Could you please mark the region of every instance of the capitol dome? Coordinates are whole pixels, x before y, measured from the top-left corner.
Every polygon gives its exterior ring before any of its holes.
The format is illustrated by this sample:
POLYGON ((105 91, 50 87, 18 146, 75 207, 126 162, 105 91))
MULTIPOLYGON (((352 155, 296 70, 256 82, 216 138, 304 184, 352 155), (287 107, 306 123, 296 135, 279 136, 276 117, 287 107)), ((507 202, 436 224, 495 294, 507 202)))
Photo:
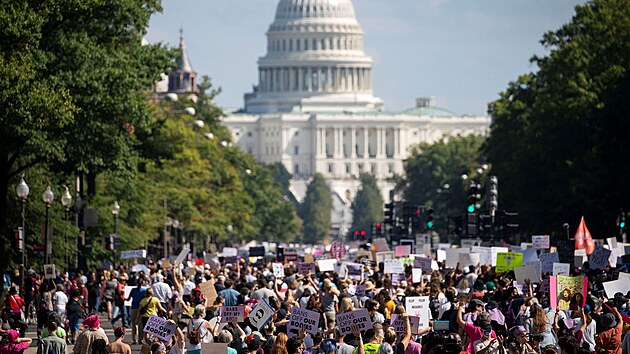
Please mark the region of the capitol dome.
POLYGON ((249 113, 265 113, 298 111, 307 112, 345 111, 357 112, 382 110, 383 103, 381 99, 373 96, 372 83, 372 59, 363 51, 363 31, 356 18, 354 7, 350 0, 280 0, 276 10, 275 17, 267 32, 267 54, 258 60, 259 72, 258 84, 251 93, 245 95, 245 111, 249 113))

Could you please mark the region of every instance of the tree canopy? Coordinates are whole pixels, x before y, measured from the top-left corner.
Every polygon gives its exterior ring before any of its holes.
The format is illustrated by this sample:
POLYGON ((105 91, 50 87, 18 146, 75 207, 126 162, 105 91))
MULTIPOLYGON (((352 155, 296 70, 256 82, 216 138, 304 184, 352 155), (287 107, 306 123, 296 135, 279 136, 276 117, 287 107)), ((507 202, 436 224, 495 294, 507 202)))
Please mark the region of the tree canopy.
POLYGON ((383 212, 383 199, 380 191, 377 185, 375 177, 370 174, 363 173, 360 177, 361 183, 361 187, 357 193, 353 202, 352 205, 353 218, 352 229, 357 230, 371 230, 371 223, 382 222, 384 217, 383 212))
POLYGON ((303 222, 303 242, 308 243, 319 243, 328 237, 331 225, 331 221, 332 199, 331 192, 322 174, 316 173, 309 185, 306 192, 306 196, 302 206, 301 215, 303 222))

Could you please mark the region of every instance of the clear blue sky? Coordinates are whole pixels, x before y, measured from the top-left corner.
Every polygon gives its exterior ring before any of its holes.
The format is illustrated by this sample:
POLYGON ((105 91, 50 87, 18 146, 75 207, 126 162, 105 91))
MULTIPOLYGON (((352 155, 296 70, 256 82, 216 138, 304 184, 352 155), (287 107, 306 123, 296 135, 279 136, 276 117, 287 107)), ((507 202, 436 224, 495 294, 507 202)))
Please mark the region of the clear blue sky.
MULTIPOLYGON (((374 60, 374 93, 385 100, 386 109, 394 111, 412 107, 418 96, 435 96, 438 105, 460 114, 486 114, 487 103, 497 98, 499 93, 521 74, 536 70, 529 62, 531 55, 545 53, 539 42, 544 33, 570 21, 574 13, 574 6, 585 1, 571 0, 353 0, 357 16, 365 32, 365 50, 374 60)), ((179 28, 183 26, 186 44, 193 67, 200 75, 208 75, 223 91, 216 100, 219 106, 237 108, 243 105, 243 94, 250 91, 253 84, 257 83, 257 58, 266 54, 266 31, 273 19, 278 0, 163 0, 164 11, 152 18, 146 39, 152 43, 162 42, 174 46, 178 46, 179 28)))

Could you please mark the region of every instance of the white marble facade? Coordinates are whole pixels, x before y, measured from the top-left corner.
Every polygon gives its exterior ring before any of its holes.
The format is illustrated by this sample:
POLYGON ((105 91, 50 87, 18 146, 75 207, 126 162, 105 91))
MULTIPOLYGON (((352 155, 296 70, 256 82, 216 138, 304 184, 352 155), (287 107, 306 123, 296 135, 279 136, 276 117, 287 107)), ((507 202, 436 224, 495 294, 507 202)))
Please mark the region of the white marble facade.
POLYGON ((393 186, 387 178, 403 173, 403 161, 408 155, 408 148, 421 142, 433 142, 445 136, 464 135, 488 135, 490 118, 486 116, 459 116, 437 107, 432 98, 418 98, 414 108, 400 112, 385 112, 382 99, 372 96, 372 60, 363 52, 363 32, 356 18, 351 0, 280 0, 274 21, 267 32, 267 54, 258 60, 259 80, 252 93, 245 94, 245 108, 225 117, 223 123, 231 131, 234 142, 261 162, 270 164, 281 162, 293 176, 291 190, 297 200, 302 200, 311 177, 318 171, 326 177, 334 197, 333 231, 345 232, 351 224, 350 204, 360 186, 358 176, 364 172, 375 174, 385 200, 393 186))

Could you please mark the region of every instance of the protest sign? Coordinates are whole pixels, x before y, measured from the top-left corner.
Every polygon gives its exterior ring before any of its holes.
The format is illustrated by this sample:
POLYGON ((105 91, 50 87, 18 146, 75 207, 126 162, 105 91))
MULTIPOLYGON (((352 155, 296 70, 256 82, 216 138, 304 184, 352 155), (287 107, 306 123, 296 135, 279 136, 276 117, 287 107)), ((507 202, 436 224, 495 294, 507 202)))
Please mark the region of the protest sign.
POLYGON ((618 279, 630 279, 630 273, 623 272, 619 272, 618 279))
POLYGON ((480 262, 480 254, 476 253, 463 252, 458 254, 458 261, 460 268, 471 266, 477 266, 480 262))
POLYGON ((244 306, 221 306, 219 315, 221 316, 221 323, 229 323, 233 321, 243 322, 244 318, 244 306))
POLYGON ((483 265, 492 264, 492 249, 489 247, 473 246, 470 251, 479 254, 480 260, 480 264, 483 265))
POLYGON ((415 256, 413 268, 417 268, 429 273, 432 271, 432 259, 427 257, 416 257, 415 256))
POLYGON ((538 261, 538 257, 536 249, 532 248, 528 248, 521 250, 515 252, 517 252, 523 254, 522 262, 525 264, 531 262, 538 261))
POLYGON ((182 264, 182 263, 187 257, 190 252, 190 250, 188 247, 184 247, 175 260, 174 263, 178 264, 182 264))
POLYGON ((611 254, 611 251, 607 249, 601 247, 597 247, 589 257, 589 264, 591 269, 605 269, 609 262, 609 258, 611 254))
POLYGON ((132 269, 133 272, 139 272, 150 273, 150 271, 149 269, 146 265, 142 264, 137 264, 133 266, 132 269))
POLYGON ((553 263, 559 263, 559 260, 558 253, 554 252, 555 253, 543 253, 539 255, 539 259, 541 263, 541 271, 544 273, 552 273, 553 269, 553 263))
POLYGON ((548 278, 542 281, 539 291, 542 292, 549 292, 550 290, 550 279, 548 278))
POLYGON ((355 295, 359 298, 365 296, 366 288, 366 284, 360 284, 356 286, 355 295))
POLYGON ((298 275, 299 274, 307 275, 310 271, 311 274, 315 274, 315 264, 313 263, 298 263, 298 268, 297 266, 298 271, 298 275))
POLYGON ((515 277, 519 284, 525 284, 525 279, 529 279, 532 283, 541 281, 541 270, 540 261, 531 262, 521 267, 514 268, 515 277))
POLYGON ((630 289, 630 278, 625 277, 617 280, 605 282, 603 284, 604 289, 608 298, 612 299, 616 293, 621 292, 624 296, 630 289))
POLYGON ((236 248, 228 247, 224 247, 222 251, 222 255, 224 258, 229 257, 235 257, 238 255, 238 251, 236 248))
MULTIPOLYGON (((131 291, 136 286, 125 286, 124 289, 124 296, 125 300, 124 302, 124 306, 132 306, 132 302, 133 300, 131 299, 128 301, 125 299, 129 298, 131 291)), ((145 288, 147 287, 143 287, 143 289, 145 288)))
POLYGON ((482 242, 482 240, 478 239, 461 239, 460 242, 461 247, 464 248, 469 248, 477 246, 481 246, 482 242))
POLYGON ((265 254, 265 247, 263 246, 255 246, 249 248, 249 256, 252 257, 263 257, 265 254))
POLYGON ((399 274, 404 272, 404 264, 402 259, 386 259, 384 262, 384 273, 395 274, 399 274))
POLYGON ((384 238, 375 238, 373 242, 376 247, 376 251, 379 252, 389 252, 390 250, 389 246, 386 239, 384 238))
POLYGON ((438 249, 437 251, 436 249, 436 257, 438 262, 444 262, 446 259, 446 251, 442 249, 438 249))
MULTIPOLYGON (((406 331, 406 325, 402 315, 396 314, 391 314, 391 325, 397 333, 402 333, 403 335, 406 331)), ((411 334, 417 334, 419 330, 419 318, 415 316, 410 316, 411 334)))
POLYGON ((496 273, 501 273, 509 271, 514 269, 514 268, 522 266, 523 262, 523 254, 516 252, 501 252, 497 254, 496 269, 496 273))
POLYGON ((553 270, 552 272, 553 276, 563 275, 565 276, 569 276, 570 274, 570 264, 562 263, 553 263, 553 270))
POLYGON ((45 264, 44 267, 44 275, 45 279, 54 279, 56 276, 56 271, 55 264, 45 264))
POLYGON ((611 253, 608 260, 610 266, 612 267, 616 267, 619 259, 621 256, 622 250, 617 248, 613 249, 610 249, 611 253))
POLYGON ((429 296, 423 296, 421 297, 407 297, 406 302, 405 309, 407 314, 411 316, 415 316, 419 318, 419 328, 429 327, 429 301, 429 296))
POLYGON ((532 237, 532 242, 533 248, 538 250, 543 249, 549 249, 550 247, 549 235, 535 235, 533 236, 532 237))
POLYGON ((459 262, 459 254, 462 253, 469 253, 471 249, 467 248, 450 248, 445 250, 446 254, 445 264, 447 268, 454 268, 456 267, 458 262, 459 262))
POLYGON ((420 283, 422 280, 422 269, 414 268, 412 270, 412 282, 415 283, 420 283))
POLYGON ((361 278, 361 274, 363 266, 362 264, 354 263, 347 263, 346 265, 346 269, 348 273, 348 277, 351 279, 354 279, 358 280, 361 278))
POLYGON ((575 246, 573 241, 565 240, 557 240, 557 250, 560 262, 563 263, 573 264, 575 256, 575 246))
POLYGON ((557 309, 561 311, 569 310, 571 300, 575 295, 579 293, 583 300, 581 306, 584 306, 586 299, 585 295, 588 279, 582 276, 572 277, 559 275, 559 276, 551 278, 550 283, 550 297, 553 305, 557 304, 557 309), (556 284, 554 287, 551 281, 556 278, 556 284))
POLYGON ((396 257, 408 257, 411 252, 411 246, 409 245, 400 245, 402 246, 397 246, 394 248, 395 256, 396 257))
POLYGON ((121 259, 141 258, 146 258, 147 252, 146 250, 128 250, 124 251, 121 251, 120 258, 121 259))
POLYGON ((389 251, 387 252, 377 252, 376 255, 376 261, 377 265, 384 262, 387 259, 393 259, 395 258, 395 254, 393 251, 389 251))
POLYGON ((175 323, 171 324, 168 323, 168 320, 154 315, 151 315, 143 329, 143 332, 150 334, 156 337, 161 339, 168 343, 175 332, 177 326, 175 323))
POLYGON ((359 331, 364 331, 372 327, 372 322, 369 316, 367 309, 363 308, 354 311, 337 314, 336 320, 340 334, 343 335, 350 333, 352 333, 352 326, 356 325, 359 331))
POLYGON ((335 265, 337 264, 337 260, 335 259, 321 259, 323 260, 318 260, 317 262, 320 272, 333 271, 335 270, 335 265))
POLYGON ((611 237, 606 239, 606 243, 607 243, 611 250, 614 249, 616 249, 618 246, 617 238, 615 237, 611 237))
POLYGON ((228 344, 224 343, 203 343, 202 341, 201 346, 201 351, 202 353, 225 354, 229 353, 227 347, 228 349, 228 344))
POLYGON ((213 304, 217 297, 218 296, 216 290, 214 286, 211 281, 207 281, 200 284, 199 283, 199 287, 201 291, 201 292, 205 299, 208 299, 208 304, 213 304))
POLYGON ((278 262, 274 262, 272 265, 273 271, 273 275, 276 277, 284 277, 285 275, 284 270, 284 266, 283 264, 278 262))
POLYGON ((287 328, 291 337, 291 334, 297 335, 300 330, 303 330, 309 333, 314 335, 318 332, 318 328, 320 316, 319 312, 312 311, 305 309, 294 307, 289 318, 289 322, 287 328))
POLYGON ((270 318, 274 315, 275 311, 267 301, 263 298, 254 308, 247 317, 252 325, 254 327, 259 330, 265 325, 270 318))
POLYGON ((304 263, 310 263, 314 264, 315 263, 315 259, 313 254, 308 253, 304 255, 304 263))

